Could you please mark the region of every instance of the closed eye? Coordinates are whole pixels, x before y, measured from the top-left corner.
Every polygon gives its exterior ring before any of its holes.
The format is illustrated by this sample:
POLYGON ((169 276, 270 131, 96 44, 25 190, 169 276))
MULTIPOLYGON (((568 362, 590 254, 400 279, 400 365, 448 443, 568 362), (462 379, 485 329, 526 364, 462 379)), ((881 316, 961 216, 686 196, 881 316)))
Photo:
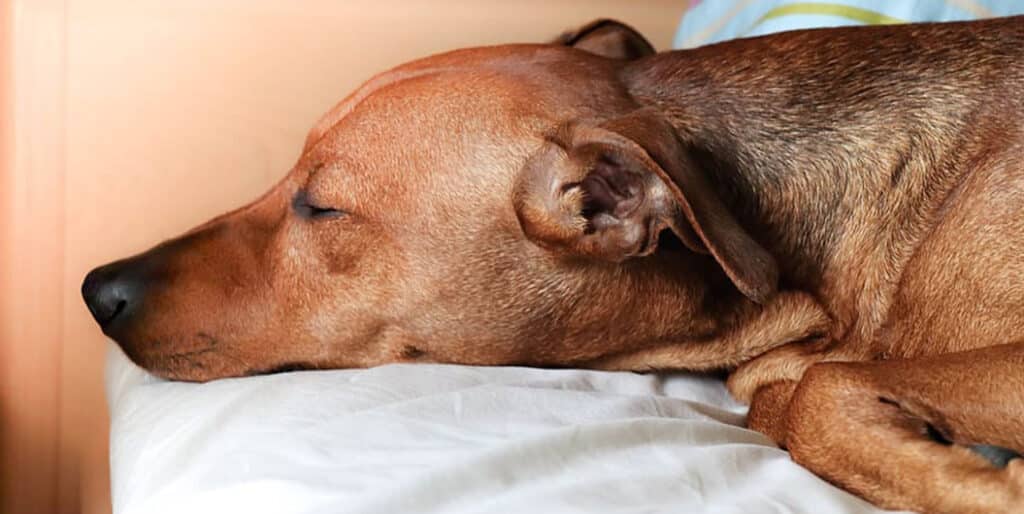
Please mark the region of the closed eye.
POLYGON ((308 193, 304 189, 297 192, 292 201, 292 207, 296 214, 301 217, 307 219, 327 219, 345 216, 347 213, 343 210, 316 204, 310 200, 308 193))

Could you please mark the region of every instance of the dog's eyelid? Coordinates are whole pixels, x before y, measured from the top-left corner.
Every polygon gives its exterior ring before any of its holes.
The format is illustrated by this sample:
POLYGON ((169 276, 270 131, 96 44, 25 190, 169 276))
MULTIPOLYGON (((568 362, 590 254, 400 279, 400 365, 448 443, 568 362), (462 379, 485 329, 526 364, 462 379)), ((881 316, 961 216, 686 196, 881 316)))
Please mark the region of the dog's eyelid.
POLYGON ((308 192, 304 189, 300 189, 293 198, 292 203, 292 207, 294 212, 301 217, 307 219, 319 219, 336 218, 349 215, 346 211, 332 207, 317 204, 310 199, 308 192))

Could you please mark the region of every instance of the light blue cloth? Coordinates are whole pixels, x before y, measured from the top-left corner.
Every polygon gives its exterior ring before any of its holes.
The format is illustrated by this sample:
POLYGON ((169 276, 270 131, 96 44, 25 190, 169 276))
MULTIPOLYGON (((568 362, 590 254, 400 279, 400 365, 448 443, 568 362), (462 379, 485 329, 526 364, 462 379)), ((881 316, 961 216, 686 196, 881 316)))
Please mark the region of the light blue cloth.
POLYGON ((806 2, 787 0, 692 0, 683 18, 673 43, 673 48, 687 48, 742 37, 754 36, 783 31, 806 28, 872 24, 967 20, 1018 14, 1024 14, 1024 0, 834 0, 818 2, 806 2))

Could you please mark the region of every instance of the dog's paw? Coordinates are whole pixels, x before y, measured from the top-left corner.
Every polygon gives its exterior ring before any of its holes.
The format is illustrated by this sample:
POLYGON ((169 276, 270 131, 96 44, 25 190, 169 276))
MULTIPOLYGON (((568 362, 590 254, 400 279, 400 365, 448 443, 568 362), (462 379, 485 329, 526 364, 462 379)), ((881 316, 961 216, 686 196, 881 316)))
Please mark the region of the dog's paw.
POLYGON ((753 397, 748 414, 747 427, 763 434, 772 439, 780 448, 785 448, 788 428, 788 406, 798 382, 786 380, 767 385, 757 390, 753 397))

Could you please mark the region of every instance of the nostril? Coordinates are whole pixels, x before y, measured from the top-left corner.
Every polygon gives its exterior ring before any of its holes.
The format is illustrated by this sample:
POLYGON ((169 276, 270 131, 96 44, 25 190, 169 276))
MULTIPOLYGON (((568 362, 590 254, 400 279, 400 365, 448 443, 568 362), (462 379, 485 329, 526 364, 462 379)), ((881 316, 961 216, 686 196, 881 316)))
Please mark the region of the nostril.
POLYGON ((105 327, 119 315, 122 313, 127 305, 127 300, 117 298, 100 289, 96 294, 84 296, 87 306, 92 316, 101 327, 105 327))
POLYGON ((104 330, 119 317, 123 317, 130 306, 133 296, 137 296, 138 285, 129 273, 117 266, 110 265, 94 270, 87 275, 83 282, 81 290, 83 298, 92 316, 104 330))
POLYGON ((113 311, 105 322, 101 322, 101 324, 109 323, 111 321, 124 311, 127 304, 127 300, 120 300, 115 304, 113 311))

